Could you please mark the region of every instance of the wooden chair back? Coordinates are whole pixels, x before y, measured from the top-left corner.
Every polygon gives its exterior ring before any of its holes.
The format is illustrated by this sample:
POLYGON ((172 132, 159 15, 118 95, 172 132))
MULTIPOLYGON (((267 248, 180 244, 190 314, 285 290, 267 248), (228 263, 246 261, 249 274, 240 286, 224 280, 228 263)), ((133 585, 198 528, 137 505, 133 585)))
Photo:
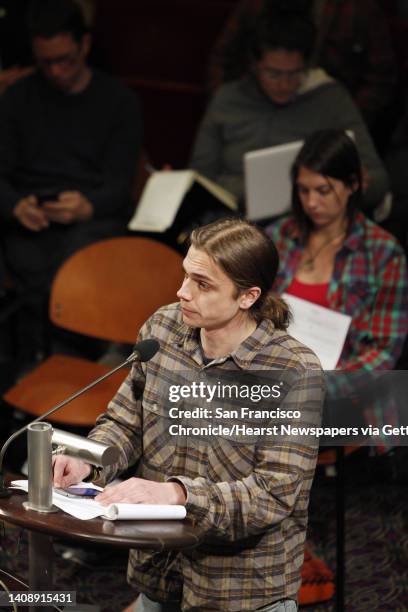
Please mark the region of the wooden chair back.
POLYGON ((50 320, 56 325, 71 331, 93 337, 116 342, 133 343, 142 324, 160 306, 176 301, 176 291, 180 287, 183 276, 181 255, 170 248, 153 240, 137 237, 123 237, 103 240, 86 247, 73 254, 58 270, 52 285, 49 309, 50 320))

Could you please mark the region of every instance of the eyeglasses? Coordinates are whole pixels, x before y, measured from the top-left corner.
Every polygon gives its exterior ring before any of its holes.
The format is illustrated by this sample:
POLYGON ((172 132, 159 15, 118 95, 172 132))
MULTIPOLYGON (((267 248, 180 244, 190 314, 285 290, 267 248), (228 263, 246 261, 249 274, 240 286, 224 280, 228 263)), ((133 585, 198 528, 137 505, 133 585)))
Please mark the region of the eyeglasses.
POLYGON ((53 58, 45 58, 37 57, 37 64, 43 68, 50 68, 54 65, 58 65, 62 68, 67 68, 71 66, 77 59, 81 50, 77 49, 69 53, 53 58))
POLYGON ((282 79, 286 79, 289 81, 294 81, 299 80, 303 76, 305 72, 305 68, 300 68, 298 69, 285 71, 285 70, 274 69, 265 67, 262 67, 259 69, 263 76, 273 81, 277 81, 282 79))

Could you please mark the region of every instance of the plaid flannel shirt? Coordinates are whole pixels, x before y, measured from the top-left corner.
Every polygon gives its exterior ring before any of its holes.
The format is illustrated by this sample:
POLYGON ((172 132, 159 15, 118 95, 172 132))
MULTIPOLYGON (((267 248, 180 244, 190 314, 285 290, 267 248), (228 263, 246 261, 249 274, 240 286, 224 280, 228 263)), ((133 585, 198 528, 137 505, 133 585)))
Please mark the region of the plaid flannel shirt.
POLYGON ((179 552, 130 551, 128 579, 135 588, 157 601, 181 601, 182 610, 225 610, 234 611, 253 610, 283 598, 296 598, 299 587, 307 519, 307 510, 317 453, 316 445, 293 439, 274 443, 263 437, 254 444, 237 444, 231 439, 218 438, 211 441, 195 441, 190 437, 172 437, 163 425, 169 406, 168 398, 159 397, 161 384, 174 380, 179 372, 188 370, 199 378, 204 373, 237 372, 239 378, 245 372, 290 372, 295 382, 282 403, 288 406, 296 404, 309 409, 320 420, 324 384, 320 365, 315 355, 285 332, 275 330, 271 321, 263 320, 252 334, 229 356, 204 365, 198 330, 184 325, 178 303, 160 309, 145 324, 141 331, 140 338, 153 337, 160 341, 160 350, 149 363, 134 365, 131 372, 90 434, 92 439, 119 446, 121 455, 118 464, 104 470, 101 483, 111 480, 117 473, 138 462, 137 475, 156 481, 179 480, 187 490, 186 515, 196 526, 203 538, 197 548, 179 552))
MULTIPOLYGON (((388 24, 378 2, 374 0, 325 0, 322 5, 318 23, 317 41, 313 59, 314 64, 320 66, 346 86, 363 115, 368 124, 372 123, 380 112, 393 98, 397 75, 396 62, 388 24)), ((227 22, 213 50, 209 67, 209 82, 213 89, 223 82, 239 78, 244 70, 247 59, 247 39, 251 23, 261 10, 265 0, 241 0, 227 22)))
MULTIPOLYGON (((386 232, 359 212, 353 220, 342 248, 336 255, 333 274, 329 286, 327 297, 330 308, 352 316, 352 321, 337 368, 347 370, 367 369, 393 369, 400 354, 408 329, 408 295, 406 259, 402 249, 393 236, 386 232)), ((269 226, 267 232, 274 241, 280 256, 280 266, 274 288, 279 293, 284 292, 291 283, 295 275, 303 249, 296 223, 292 217, 286 217, 269 226)))

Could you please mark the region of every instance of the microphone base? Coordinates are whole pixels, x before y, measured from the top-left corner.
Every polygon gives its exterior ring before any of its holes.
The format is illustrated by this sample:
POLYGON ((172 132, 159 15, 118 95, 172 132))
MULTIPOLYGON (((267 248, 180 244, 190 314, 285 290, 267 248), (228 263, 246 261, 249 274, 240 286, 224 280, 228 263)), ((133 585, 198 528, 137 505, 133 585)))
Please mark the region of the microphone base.
POLYGON ((22 504, 25 510, 30 510, 42 513, 54 513, 59 511, 59 508, 53 505, 48 509, 45 509, 37 506, 27 501, 22 504))

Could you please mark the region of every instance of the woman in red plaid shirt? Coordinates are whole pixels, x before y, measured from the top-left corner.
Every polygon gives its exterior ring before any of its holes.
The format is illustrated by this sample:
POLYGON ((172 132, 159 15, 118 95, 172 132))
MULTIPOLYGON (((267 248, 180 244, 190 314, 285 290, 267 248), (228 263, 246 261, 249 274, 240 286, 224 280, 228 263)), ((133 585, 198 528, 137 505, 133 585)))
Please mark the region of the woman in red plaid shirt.
POLYGON ((393 368, 398 360, 408 329, 407 278, 406 259, 402 248, 394 238, 359 211, 362 198, 362 179, 360 158, 353 141, 341 130, 323 130, 313 134, 307 139, 292 168, 292 215, 281 219, 268 227, 267 231, 275 242, 281 258, 275 289, 279 292, 286 292, 334 310, 350 315, 353 319, 336 369, 354 370, 362 368, 366 370, 393 368))

